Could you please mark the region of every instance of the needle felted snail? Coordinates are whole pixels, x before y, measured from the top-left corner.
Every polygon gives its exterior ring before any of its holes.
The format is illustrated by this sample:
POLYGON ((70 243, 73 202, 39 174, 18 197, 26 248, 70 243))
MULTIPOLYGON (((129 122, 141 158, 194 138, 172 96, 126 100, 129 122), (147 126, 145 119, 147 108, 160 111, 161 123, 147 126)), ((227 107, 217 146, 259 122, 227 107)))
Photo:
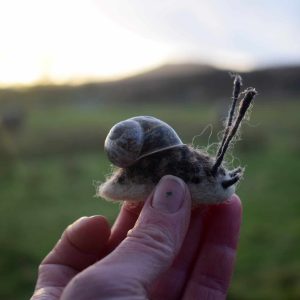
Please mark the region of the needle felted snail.
POLYGON ((240 75, 235 75, 234 80, 232 103, 228 115, 227 121, 222 140, 217 151, 216 157, 212 157, 201 151, 183 143, 173 128, 161 120, 148 116, 137 116, 121 122, 112 127, 105 141, 105 150, 109 159, 117 168, 106 182, 99 186, 98 195, 111 200, 144 201, 155 187, 161 177, 168 174, 177 176, 184 180, 188 186, 194 204, 202 203, 211 204, 221 203, 227 200, 235 191, 235 185, 241 178, 243 171, 241 167, 228 171, 222 164, 223 158, 243 119, 249 107, 257 92, 254 88, 248 88, 243 93, 244 97, 240 102, 239 107, 236 112, 236 104, 240 95, 242 82, 240 75))

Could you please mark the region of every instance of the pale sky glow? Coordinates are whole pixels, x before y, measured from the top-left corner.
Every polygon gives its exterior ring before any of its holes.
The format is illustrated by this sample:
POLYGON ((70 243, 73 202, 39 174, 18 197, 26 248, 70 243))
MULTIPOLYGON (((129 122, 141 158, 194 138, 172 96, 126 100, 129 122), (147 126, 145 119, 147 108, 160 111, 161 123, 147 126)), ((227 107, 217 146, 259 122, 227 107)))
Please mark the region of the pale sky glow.
POLYGON ((300 1, 240 1, 230 0, 226 1, 216 0, 207 1, 193 0, 72 0, 10 0, 1 2, 0 11, 0 32, 1 36, 0 53, 0 85, 29 84, 48 81, 58 83, 91 80, 108 80, 122 77, 169 62, 177 62, 192 61, 211 64, 222 68, 231 69, 246 70, 257 66, 277 64, 300 64, 300 41, 298 31, 300 27, 299 15, 300 1))

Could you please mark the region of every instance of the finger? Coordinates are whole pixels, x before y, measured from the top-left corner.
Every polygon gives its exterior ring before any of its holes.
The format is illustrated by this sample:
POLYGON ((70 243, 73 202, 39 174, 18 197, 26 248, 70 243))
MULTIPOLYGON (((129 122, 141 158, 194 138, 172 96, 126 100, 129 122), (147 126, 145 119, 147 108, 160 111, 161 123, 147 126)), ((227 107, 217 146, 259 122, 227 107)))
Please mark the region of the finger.
MULTIPOLYGON (((62 299, 71 299, 78 293, 79 285, 89 286, 91 281, 97 286, 98 291, 101 290, 101 295, 108 295, 112 296, 121 291, 123 294, 129 292, 131 296, 143 293, 146 295, 147 289, 160 274, 170 267, 175 257, 178 253, 180 249, 188 228, 191 210, 191 199, 187 188, 184 182, 179 178, 172 176, 165 176, 161 180, 152 196, 148 198, 134 227, 120 245, 109 255, 86 271, 78 275, 68 286, 63 294, 62 299)), ((90 297, 95 296, 89 294, 90 297)))
POLYGON ((67 228, 59 241, 54 248, 43 261, 40 266, 38 280, 36 290, 47 286, 62 286, 67 284, 71 278, 81 270, 94 263, 104 254, 110 231, 107 220, 101 216, 94 216, 92 217, 85 217, 78 220, 67 228))
POLYGON ((151 289, 152 291, 152 299, 181 299, 182 294, 184 290, 187 280, 191 272, 198 253, 200 242, 203 237, 203 233, 204 219, 206 215, 207 211, 207 206, 202 206, 192 210, 190 225, 186 236, 181 249, 174 262, 172 266, 157 279, 156 282, 151 289))
POLYGON ((126 237, 129 230, 132 229, 138 217, 143 206, 143 202, 134 203, 126 202, 122 205, 122 206, 121 210, 112 228, 111 233, 108 244, 108 251, 110 252, 114 250, 126 237))
POLYGON ((194 269, 186 289, 183 299, 225 299, 230 282, 233 270, 239 236, 242 212, 241 203, 237 196, 233 196, 229 202, 224 204, 214 206, 210 211, 210 215, 205 226, 205 235, 203 243, 200 249, 198 258, 195 265, 194 269))

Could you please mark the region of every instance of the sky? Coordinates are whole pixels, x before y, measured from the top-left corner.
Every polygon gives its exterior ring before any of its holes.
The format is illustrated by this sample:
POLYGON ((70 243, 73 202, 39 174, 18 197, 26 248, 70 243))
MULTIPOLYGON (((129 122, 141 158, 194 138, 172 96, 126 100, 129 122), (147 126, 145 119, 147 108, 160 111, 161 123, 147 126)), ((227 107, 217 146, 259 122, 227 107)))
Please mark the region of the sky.
POLYGON ((49 82, 58 83, 81 82, 91 80, 112 80, 124 77, 153 68, 166 63, 179 63, 192 62, 211 65, 224 69, 246 71, 254 68, 267 66, 300 64, 300 40, 298 31, 300 27, 300 1, 254 0, 237 1, 233 0, 212 0, 208 1, 194 0, 16 0, 4 1, 0 2, 0 86, 23 85, 49 82))

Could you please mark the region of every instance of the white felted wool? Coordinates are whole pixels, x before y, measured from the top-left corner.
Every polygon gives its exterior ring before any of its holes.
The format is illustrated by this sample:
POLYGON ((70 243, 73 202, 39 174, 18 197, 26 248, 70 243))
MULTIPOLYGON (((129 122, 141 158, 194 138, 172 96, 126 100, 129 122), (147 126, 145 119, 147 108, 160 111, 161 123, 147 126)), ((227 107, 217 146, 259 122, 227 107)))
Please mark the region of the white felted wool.
MULTIPOLYGON (((126 184, 120 183, 115 179, 117 179, 114 175, 105 182, 106 183, 101 184, 98 189, 97 195, 107 200, 118 201, 130 201, 141 202, 145 201, 155 187, 155 184, 149 182, 141 184, 126 182, 126 184)), ((193 204, 215 204, 224 202, 228 199, 234 194, 235 190, 235 186, 232 186, 225 190, 219 185, 213 185, 206 182, 205 184, 193 184, 191 183, 187 184, 190 191, 193 204)))
POLYGON ((216 204, 221 203, 227 200, 233 195, 235 191, 235 187, 234 185, 224 190, 221 186, 222 185, 211 185, 211 186, 207 184, 194 184, 188 183, 190 184, 187 184, 190 191, 193 204, 216 204))
POLYGON ((118 201, 144 201, 149 195, 154 188, 154 184, 135 184, 129 183, 125 184, 121 184, 115 181, 113 176, 112 177, 99 186, 98 190, 97 195, 107 200, 118 201))

